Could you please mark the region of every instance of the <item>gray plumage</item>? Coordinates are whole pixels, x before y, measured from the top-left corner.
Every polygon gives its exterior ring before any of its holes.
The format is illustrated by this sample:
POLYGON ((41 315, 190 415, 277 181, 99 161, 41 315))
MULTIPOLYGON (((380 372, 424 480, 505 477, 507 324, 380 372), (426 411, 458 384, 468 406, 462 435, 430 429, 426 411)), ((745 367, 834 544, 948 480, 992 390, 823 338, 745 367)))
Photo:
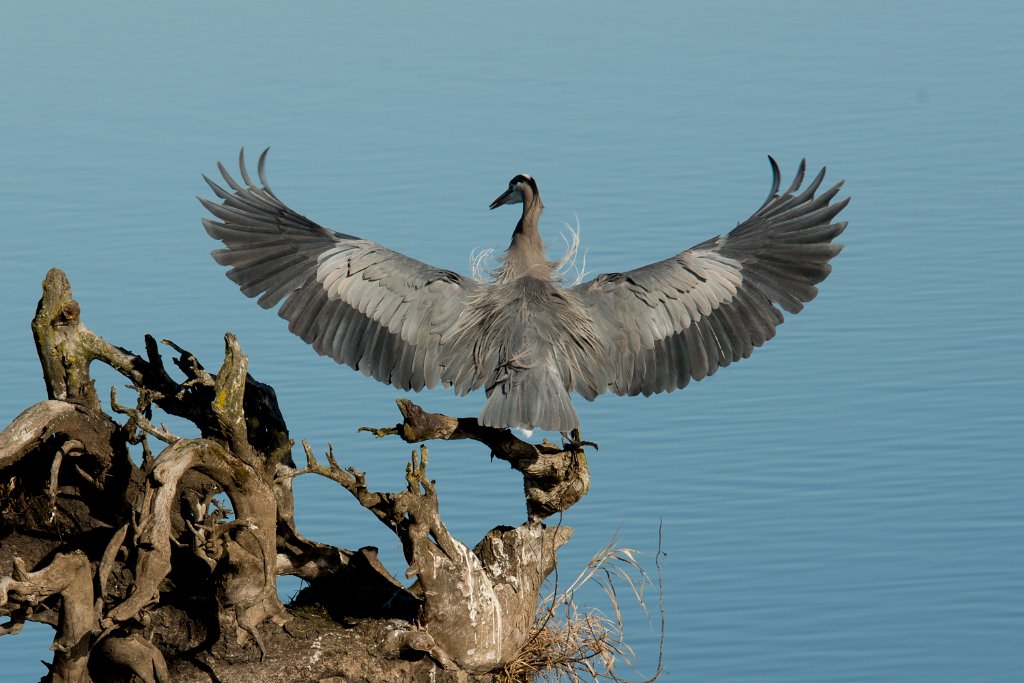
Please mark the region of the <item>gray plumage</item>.
POLYGON ((289 329, 321 353, 397 388, 417 391, 444 383, 461 395, 482 387, 489 397, 479 419, 485 426, 568 431, 580 426, 570 399, 573 390, 589 400, 606 391, 622 395, 651 394, 680 388, 744 357, 773 336, 785 312, 796 313, 818 293, 815 286, 830 273, 829 262, 842 248, 832 242, 847 225, 833 220, 850 198, 831 204, 843 182, 817 195, 825 169, 803 190, 804 161, 789 188, 779 195, 779 168, 769 156, 774 179, 767 201, 748 219, 724 236, 712 238, 665 260, 626 272, 605 274, 573 287, 562 287, 553 263, 547 260, 537 226, 543 205, 534 179, 517 174, 491 207, 522 202, 523 212, 491 284, 431 266, 364 239, 326 229, 288 208, 266 185, 264 152, 258 163, 259 186, 252 181, 240 156, 241 184, 217 163, 229 190, 205 178, 221 202, 199 199, 217 220, 203 219, 207 232, 227 246, 212 253, 241 291, 267 309, 280 304, 279 315, 289 321, 289 329))

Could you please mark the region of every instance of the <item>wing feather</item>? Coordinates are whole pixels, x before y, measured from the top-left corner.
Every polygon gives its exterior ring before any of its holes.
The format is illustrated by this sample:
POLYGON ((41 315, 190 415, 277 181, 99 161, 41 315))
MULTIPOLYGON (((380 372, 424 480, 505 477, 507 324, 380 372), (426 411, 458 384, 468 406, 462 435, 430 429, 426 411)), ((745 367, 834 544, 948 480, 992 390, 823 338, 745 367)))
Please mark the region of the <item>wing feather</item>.
POLYGON ((842 186, 842 181, 816 195, 826 177, 824 168, 801 190, 807 166, 802 160, 791 185, 779 195, 780 175, 777 163, 769 156, 773 178, 768 198, 754 214, 726 235, 715 237, 665 260, 627 272, 602 275, 571 289, 585 305, 603 342, 594 353, 594 366, 608 368, 607 386, 576 388, 584 397, 608 389, 619 394, 646 394, 684 387, 690 379, 699 380, 744 357, 774 336, 776 327, 784 321, 781 309, 794 314, 818 294, 817 286, 831 271, 830 261, 843 247, 832 242, 845 230, 846 223, 832 221, 850 200, 833 201, 842 186))
POLYGON ((264 309, 281 304, 277 314, 289 321, 289 330, 313 346, 317 352, 401 388, 415 390, 436 385, 446 363, 440 339, 464 311, 466 299, 480 288, 479 282, 431 266, 388 249, 372 241, 329 230, 288 208, 268 187, 265 172, 266 150, 259 157, 257 186, 245 166, 244 151, 238 157, 242 182, 238 182, 219 161, 218 168, 226 187, 203 176, 220 202, 198 198, 214 218, 202 220, 208 234, 226 245, 211 254, 218 263, 229 267, 227 274, 247 297, 256 297, 264 309))

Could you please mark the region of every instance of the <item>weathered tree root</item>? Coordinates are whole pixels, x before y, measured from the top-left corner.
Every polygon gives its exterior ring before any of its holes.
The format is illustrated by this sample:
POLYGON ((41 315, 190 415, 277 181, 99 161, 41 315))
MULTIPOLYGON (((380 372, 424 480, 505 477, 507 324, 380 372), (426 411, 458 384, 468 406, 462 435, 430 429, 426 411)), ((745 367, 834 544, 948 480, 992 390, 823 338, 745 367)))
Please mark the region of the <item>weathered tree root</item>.
POLYGON ((472 550, 449 534, 439 514, 436 485, 426 477, 427 448, 414 451, 406 473, 407 488, 396 493, 371 492, 361 471, 341 468, 330 451, 323 466, 306 443, 307 467, 297 471, 291 456, 291 441, 273 389, 248 375, 248 361, 233 335, 226 335, 224 361, 217 373, 208 372, 192 354, 168 341, 185 381, 174 380, 166 370, 154 338, 146 336, 144 357, 112 345, 87 328, 64 273, 49 271, 32 326, 49 398, 21 413, 0 435, 0 576, 0 636, 17 633, 26 620, 40 621, 57 627, 50 681, 128 680, 249 680, 265 655, 278 672, 266 680, 420 680, 478 680, 511 659, 528 638, 541 585, 572 529, 544 527, 540 520, 577 502, 590 481, 581 445, 526 444, 505 430, 488 430, 470 421, 425 412, 410 401, 399 401, 405 422, 376 434, 398 433, 407 440, 474 438, 523 474, 529 521, 518 527, 496 527, 472 550), (415 584, 408 590, 381 565, 373 547, 352 551, 312 541, 299 535, 294 523, 293 478, 302 473, 318 473, 338 482, 400 538, 415 584), (121 405, 112 390, 110 407, 125 418, 121 425, 104 412, 88 369, 96 359, 127 377, 136 393, 134 405, 121 405), (302 599, 315 607, 294 606, 295 621, 277 597, 276 576, 290 573, 311 582, 302 599), (196 425, 199 438, 182 438, 153 419, 154 407, 196 425), (318 650, 331 634, 349 645, 337 652, 318 650), (318 607, 366 636, 353 640, 318 607), (128 447, 142 445, 142 465, 133 461, 128 447), (163 449, 154 454, 150 442, 163 442, 163 449), (288 639, 312 638, 305 646, 288 639))
POLYGON ((546 528, 540 522, 530 522, 515 528, 501 527, 491 530, 473 551, 449 534, 439 515, 435 483, 426 477, 428 454, 425 446, 413 451, 406 472, 407 489, 396 493, 373 492, 367 488, 364 474, 352 468, 342 469, 329 449, 327 467, 318 462, 310 446, 304 442, 308 466, 295 474, 312 472, 332 479, 349 491, 357 501, 393 530, 402 542, 408 564, 407 577, 418 577, 418 591, 423 597, 422 621, 439 650, 465 670, 489 671, 509 660, 527 640, 542 582, 555 566, 557 550, 569 540, 573 531, 566 527, 546 528))
MULTIPOLYGON (((231 606, 237 642, 242 643, 250 636, 257 638, 254 627, 269 618, 280 624, 285 620, 285 611, 276 594, 276 508, 270 484, 239 463, 231 453, 212 440, 178 440, 161 453, 151 475, 153 485, 148 490, 137 533, 138 551, 134 571, 136 577, 134 589, 128 598, 110 610, 106 617, 111 622, 121 622, 136 618, 142 610, 159 599, 159 587, 171 570, 171 545, 173 536, 173 516, 178 505, 180 485, 185 475, 192 471, 200 472, 222 486, 234 508, 236 521, 221 532, 225 538, 218 539, 214 558, 206 557, 216 566, 222 561, 226 562, 220 589, 222 605, 231 606)), ((206 554, 206 546, 197 549, 197 553, 206 554)))
POLYGON ((57 555, 49 565, 34 572, 28 572, 20 558, 14 558, 12 576, 0 578, 0 607, 12 601, 34 606, 52 595, 60 595, 60 611, 58 629, 53 648, 55 652, 51 673, 53 681, 78 681, 84 679, 90 642, 88 637, 96 631, 97 617, 95 611, 93 587, 93 572, 88 558, 80 551, 57 555))

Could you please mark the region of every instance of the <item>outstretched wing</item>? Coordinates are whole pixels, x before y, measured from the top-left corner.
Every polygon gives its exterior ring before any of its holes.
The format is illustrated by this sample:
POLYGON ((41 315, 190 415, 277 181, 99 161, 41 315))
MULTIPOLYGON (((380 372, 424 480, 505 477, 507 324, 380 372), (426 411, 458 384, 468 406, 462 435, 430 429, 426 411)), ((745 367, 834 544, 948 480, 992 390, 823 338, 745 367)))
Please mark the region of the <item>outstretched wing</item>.
POLYGON ((784 321, 779 307, 792 314, 817 295, 816 285, 832 271, 829 262, 843 247, 832 242, 847 227, 845 222, 832 222, 850 198, 831 204, 843 182, 814 197, 825 176, 824 167, 807 188, 798 193, 807 165, 802 161, 794 181, 783 194, 778 195, 780 175, 776 161, 770 157, 774 180, 767 201, 748 219, 726 235, 715 237, 665 260, 624 273, 605 274, 573 288, 590 313, 598 333, 605 341, 602 357, 593 359, 609 381, 605 388, 621 395, 650 394, 684 387, 691 378, 699 380, 740 359, 774 336, 776 327, 784 321))
POLYGON ((435 386, 441 378, 440 339, 462 312, 466 298, 481 285, 476 281, 417 261, 368 240, 328 230, 285 206, 268 187, 264 172, 266 151, 259 157, 258 172, 260 187, 253 183, 245 167, 244 150, 239 160, 243 185, 235 181, 218 161, 219 169, 230 191, 203 176, 222 203, 198 198, 217 220, 203 219, 207 233, 227 246, 211 253, 216 261, 231 268, 227 273, 247 297, 259 296, 258 305, 268 309, 284 301, 277 314, 289 321, 289 330, 311 345, 319 353, 399 388, 418 390, 435 386))

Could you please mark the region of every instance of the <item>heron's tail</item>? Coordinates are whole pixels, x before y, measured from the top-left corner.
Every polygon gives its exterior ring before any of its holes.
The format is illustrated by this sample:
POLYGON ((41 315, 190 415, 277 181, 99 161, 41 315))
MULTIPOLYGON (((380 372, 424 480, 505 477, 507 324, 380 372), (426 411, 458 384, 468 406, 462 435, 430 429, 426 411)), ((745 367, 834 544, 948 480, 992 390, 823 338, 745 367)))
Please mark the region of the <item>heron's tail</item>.
POLYGON ((578 417, 572 405, 569 392, 565 389, 556 369, 539 366, 534 368, 511 370, 505 379, 494 386, 479 418, 480 425, 499 428, 514 427, 528 430, 536 428, 553 431, 568 432, 579 427, 578 417))

